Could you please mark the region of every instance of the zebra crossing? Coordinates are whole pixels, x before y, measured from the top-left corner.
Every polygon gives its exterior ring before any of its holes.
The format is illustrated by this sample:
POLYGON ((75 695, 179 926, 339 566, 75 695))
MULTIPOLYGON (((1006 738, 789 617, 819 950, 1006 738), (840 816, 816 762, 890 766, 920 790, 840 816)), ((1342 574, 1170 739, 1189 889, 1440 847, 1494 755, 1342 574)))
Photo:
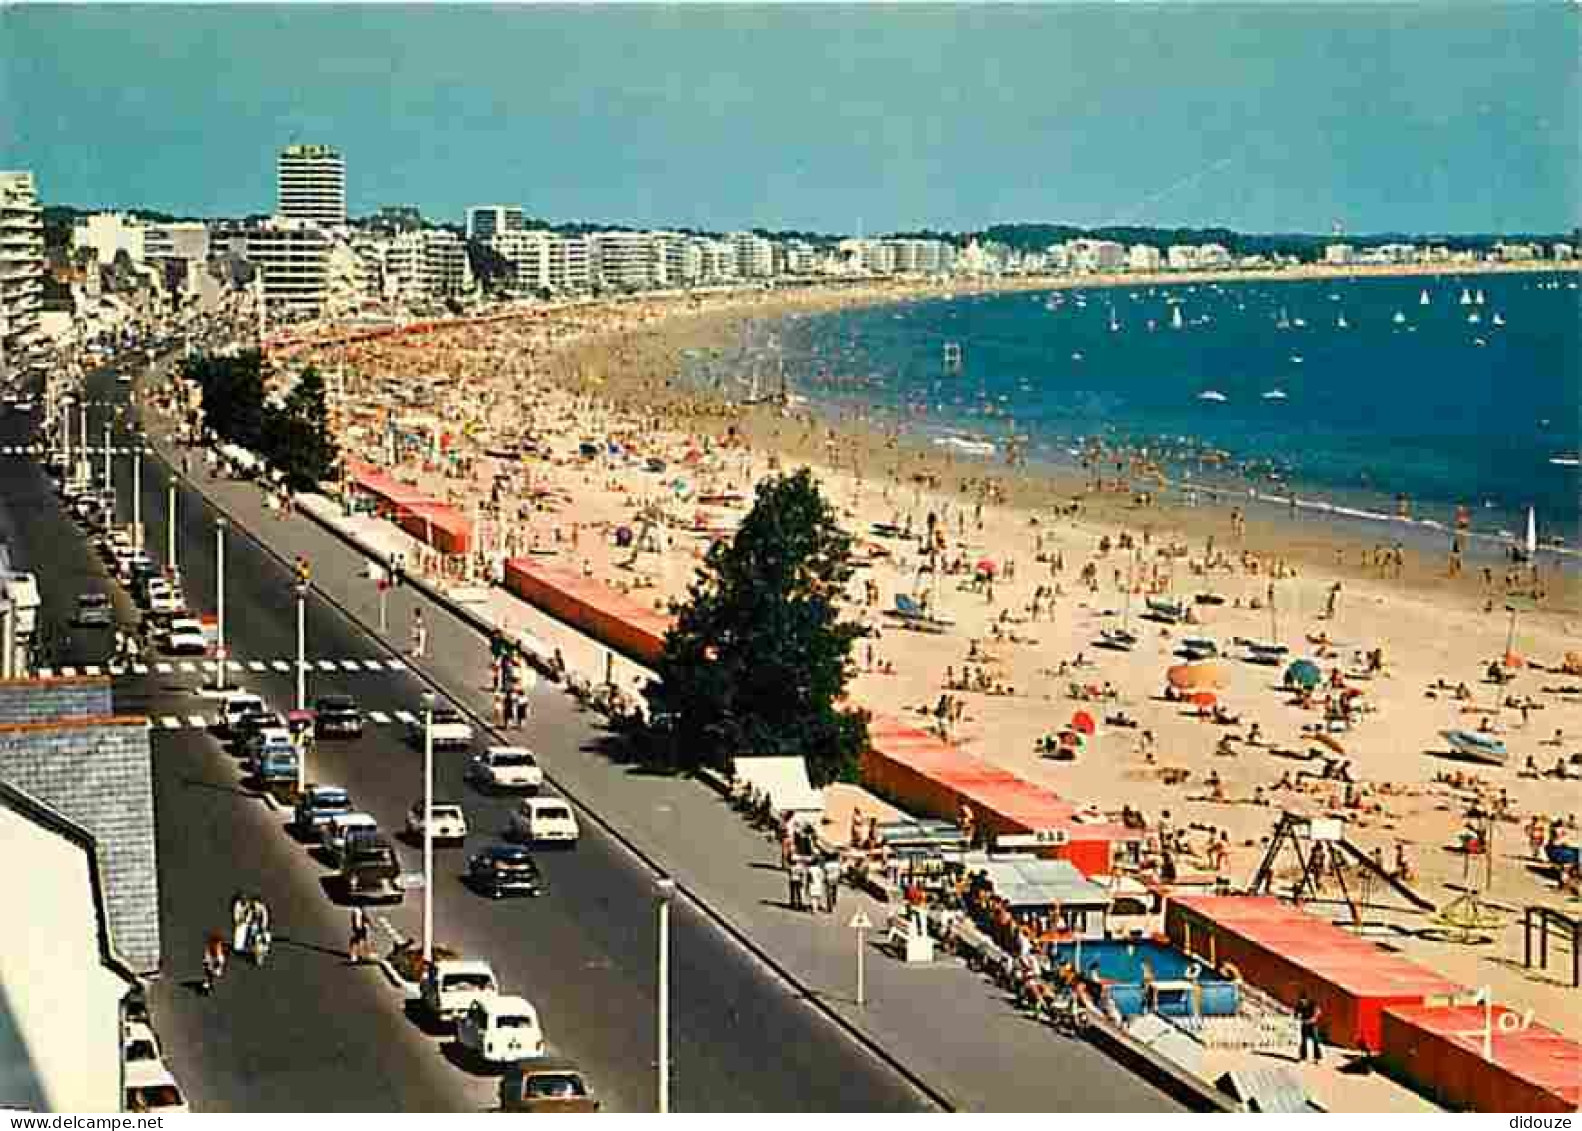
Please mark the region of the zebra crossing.
MULTIPOLYGON (((190 730, 210 731, 220 727, 220 714, 193 714, 159 713, 148 715, 149 729, 155 732, 178 732, 190 730)), ((384 726, 404 726, 415 725, 418 721, 418 716, 410 710, 364 710, 365 724, 384 726)))
MULTIPOLYGON (((25 457, 38 457, 48 454, 49 448, 43 444, 22 445, 11 444, 9 445, 0 445, 0 456, 25 457)), ((133 447, 112 445, 110 450, 113 456, 129 456, 139 450, 133 447)), ((90 457, 102 457, 105 450, 103 444, 89 446, 87 452, 90 457)))
MULTIPOLYGON (((71 665, 56 667, 41 667, 36 671, 39 679, 108 676, 121 678, 180 675, 211 675, 216 673, 217 661, 211 659, 140 662, 114 667, 102 664, 71 665)), ((377 658, 309 659, 305 663, 309 671, 342 674, 381 674, 406 670, 409 664, 399 658, 381 657, 377 658)), ((227 662, 228 671, 263 674, 271 672, 285 674, 294 673, 296 660, 233 659, 227 662)))

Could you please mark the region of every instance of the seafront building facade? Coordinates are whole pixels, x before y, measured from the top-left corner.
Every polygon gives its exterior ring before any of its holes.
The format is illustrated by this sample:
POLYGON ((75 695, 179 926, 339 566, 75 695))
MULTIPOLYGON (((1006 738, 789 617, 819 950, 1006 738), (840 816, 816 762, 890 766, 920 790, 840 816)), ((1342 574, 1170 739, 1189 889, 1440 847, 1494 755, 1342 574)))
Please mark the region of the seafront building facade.
POLYGON ((295 315, 312 316, 323 308, 328 292, 330 254, 335 241, 327 231, 314 222, 277 218, 246 231, 245 256, 261 275, 263 299, 268 307, 295 315))
POLYGON ((468 239, 486 242, 496 234, 527 230, 523 208, 506 205, 490 205, 468 208, 466 222, 466 234, 468 239))
POLYGON ((327 145, 293 145, 280 152, 277 161, 277 213, 283 218, 311 222, 333 228, 344 227, 347 220, 345 190, 345 164, 341 153, 327 145))
POLYGON ((32 172, 28 171, 2 171, 0 175, 0 378, 7 376, 40 344, 39 326, 45 265, 42 213, 32 172))

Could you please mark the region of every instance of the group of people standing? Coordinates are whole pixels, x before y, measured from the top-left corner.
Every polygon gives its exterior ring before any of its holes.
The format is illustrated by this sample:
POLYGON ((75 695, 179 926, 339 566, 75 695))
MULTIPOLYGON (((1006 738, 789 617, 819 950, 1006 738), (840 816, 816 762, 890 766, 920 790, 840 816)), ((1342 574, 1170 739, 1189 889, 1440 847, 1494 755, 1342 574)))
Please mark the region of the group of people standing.
POLYGON ((231 929, 229 938, 217 932, 210 933, 204 945, 202 993, 212 993, 216 984, 224 975, 228 954, 248 954, 256 965, 262 966, 272 945, 271 916, 267 905, 259 895, 237 891, 230 901, 231 929))
POLYGON ((789 885, 789 901, 792 911, 812 911, 833 914, 837 908, 842 869, 839 855, 823 853, 817 845, 813 830, 804 824, 798 824, 786 828, 782 835, 782 864, 786 871, 789 885))

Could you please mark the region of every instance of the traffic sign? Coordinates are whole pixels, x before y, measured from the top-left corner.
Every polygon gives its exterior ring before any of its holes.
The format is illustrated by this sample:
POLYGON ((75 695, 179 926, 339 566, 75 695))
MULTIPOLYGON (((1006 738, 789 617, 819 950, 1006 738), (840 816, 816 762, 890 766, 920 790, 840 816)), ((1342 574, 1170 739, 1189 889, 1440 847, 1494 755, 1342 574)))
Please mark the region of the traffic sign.
POLYGON ((873 925, 870 919, 862 909, 858 909, 849 923, 849 928, 860 931, 873 929, 873 925))

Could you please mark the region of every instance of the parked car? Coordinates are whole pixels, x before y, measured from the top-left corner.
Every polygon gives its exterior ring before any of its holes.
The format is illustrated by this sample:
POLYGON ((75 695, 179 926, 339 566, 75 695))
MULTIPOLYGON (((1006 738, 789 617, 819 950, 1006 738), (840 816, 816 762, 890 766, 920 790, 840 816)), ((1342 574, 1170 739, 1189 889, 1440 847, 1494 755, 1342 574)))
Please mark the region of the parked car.
POLYGON ((545 1113, 597 1113, 601 1105, 580 1070, 568 1062, 539 1060, 521 1062, 508 1067, 499 1084, 500 1108, 506 1112, 545 1113))
MULTIPOLYGON (((468 826, 463 809, 458 804, 434 802, 432 806, 433 826, 432 838, 435 842, 462 843, 468 832, 468 826)), ((407 831, 410 836, 421 839, 424 835, 425 813, 425 803, 420 798, 410 807, 406 820, 407 831)))
POLYGON ((74 620, 79 627, 108 627, 114 625, 115 619, 113 606, 108 595, 94 592, 80 594, 77 599, 77 607, 74 620))
POLYGON ((314 833, 333 818, 353 811, 353 802, 348 790, 343 787, 335 785, 309 784, 294 809, 294 825, 304 833, 314 833))
POLYGON ((177 655, 202 655, 208 651, 208 639, 201 623, 193 618, 173 618, 161 642, 163 650, 167 653, 177 655))
POLYGON ((368 813, 357 811, 335 814, 320 825, 320 847, 333 867, 341 867, 347 836, 355 831, 378 832, 377 820, 368 813))
POLYGON ((533 753, 526 748, 515 746, 491 746, 481 753, 472 757, 468 765, 467 776, 477 785, 488 788, 537 790, 543 786, 544 774, 533 753))
POLYGON ((387 838, 375 831, 348 830, 341 853, 341 873, 346 896, 354 900, 402 900, 403 893, 400 883, 400 865, 393 846, 387 838))
POLYGON ((314 701, 313 707, 316 735, 321 738, 334 737, 359 737, 363 732, 363 717, 356 703, 349 695, 322 695, 314 701))
POLYGON ((564 799, 552 797, 530 797, 522 800, 516 812, 512 815, 509 832, 513 838, 524 843, 546 843, 574 845, 579 836, 580 830, 572 808, 564 799))
POLYGON ((236 751, 246 757, 250 764, 255 764, 265 752, 297 749, 289 728, 274 723, 275 716, 271 713, 267 715, 254 715, 245 717, 239 725, 240 735, 236 742, 236 751), (264 725, 253 725, 256 721, 262 721, 264 725))
POLYGON ((253 759, 251 765, 254 776, 261 785, 270 786, 296 783, 299 772, 299 756, 295 748, 288 743, 284 748, 272 743, 264 747, 253 759))
POLYGON ((165 1114, 185 1114, 191 1110, 178 1083, 165 1066, 139 1063, 127 1065, 124 1074, 125 1110, 130 1113, 165 1114))
POLYGON ((428 1015, 441 1022, 454 1021, 465 1015, 476 1000, 499 994, 499 984, 491 966, 486 961, 473 959, 450 959, 436 961, 427 967, 421 986, 421 1000, 428 1015))
POLYGON ((278 712, 266 707, 244 713, 230 726, 228 733, 240 752, 246 753, 255 741, 260 732, 267 730, 283 730, 290 738, 290 727, 287 718, 278 712))
POLYGON ((457 1042, 475 1058, 490 1064, 505 1064, 544 1056, 544 1037, 536 1010, 528 1000, 519 996, 494 994, 483 996, 475 1000, 457 1024, 457 1042))
POLYGON ((268 709, 261 697, 253 693, 238 690, 226 696, 221 705, 220 712, 220 727, 230 734, 238 734, 238 728, 243 719, 251 715, 268 713, 268 709))
POLYGON ((163 1068, 163 1054, 157 1036, 147 1023, 139 1022, 128 1022, 123 1027, 123 1063, 127 1065, 138 1064, 152 1064, 163 1068))
POLYGON ((467 876, 470 883, 480 892, 494 898, 510 895, 523 895, 535 897, 543 894, 543 885, 540 871, 527 847, 509 844, 495 844, 475 854, 469 859, 467 876))
MULTIPOLYGON (((432 743, 436 749, 458 747, 464 748, 471 745, 473 738, 473 729, 459 711, 450 707, 438 707, 432 713, 432 743)), ((407 726, 407 737, 413 745, 421 748, 424 743, 425 718, 422 712, 417 712, 415 720, 407 726)))

